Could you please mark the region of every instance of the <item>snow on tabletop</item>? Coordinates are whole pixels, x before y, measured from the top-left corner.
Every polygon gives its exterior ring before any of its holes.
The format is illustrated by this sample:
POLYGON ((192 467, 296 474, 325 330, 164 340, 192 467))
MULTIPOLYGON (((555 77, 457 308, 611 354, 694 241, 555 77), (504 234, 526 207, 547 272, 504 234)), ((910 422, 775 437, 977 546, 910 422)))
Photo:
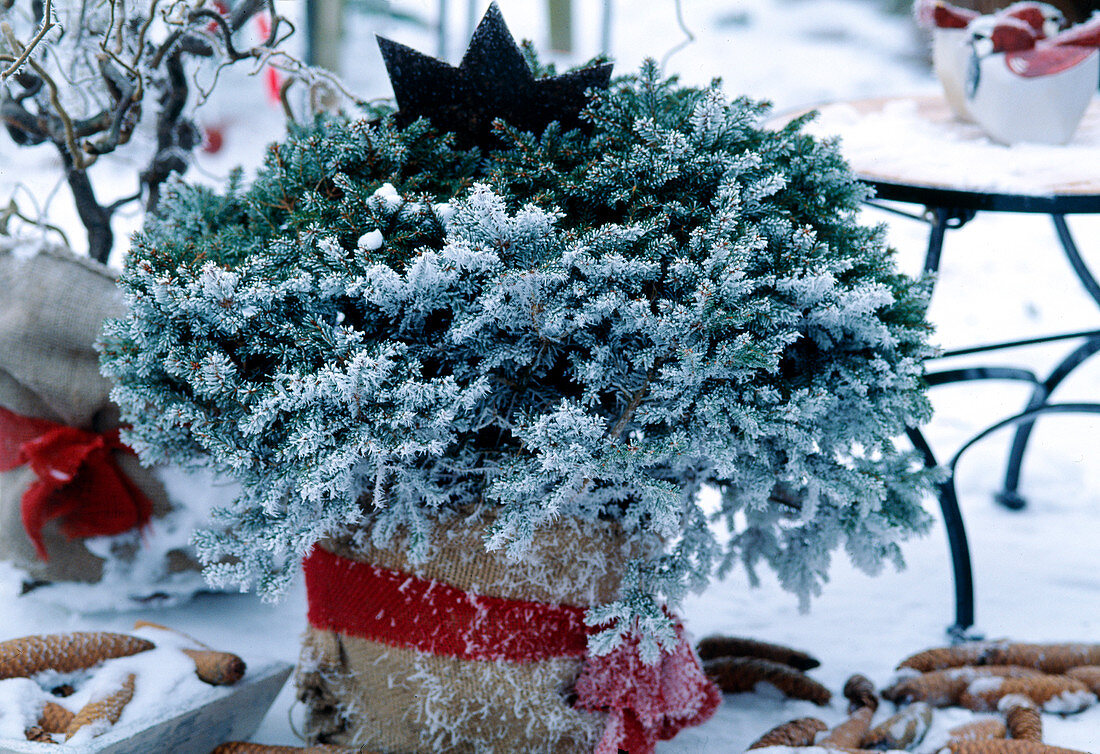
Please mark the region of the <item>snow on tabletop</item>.
POLYGON ((1100 194, 1100 101, 1093 100, 1072 140, 1064 146, 1030 144, 1000 145, 988 139, 977 125, 954 120, 940 96, 842 102, 821 106, 817 119, 807 126, 806 131, 819 137, 839 136, 842 153, 861 177, 929 186, 1040 196, 1055 194, 1100 194))

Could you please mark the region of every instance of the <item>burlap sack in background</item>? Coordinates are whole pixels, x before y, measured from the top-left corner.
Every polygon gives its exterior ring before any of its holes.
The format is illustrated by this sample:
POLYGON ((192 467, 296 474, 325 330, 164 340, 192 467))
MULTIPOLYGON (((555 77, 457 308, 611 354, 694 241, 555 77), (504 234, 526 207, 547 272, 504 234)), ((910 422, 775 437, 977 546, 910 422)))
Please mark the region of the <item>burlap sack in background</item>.
MULTIPOLYGON (((364 747, 382 752, 569 752, 592 751, 605 726, 606 715, 573 709, 569 699, 583 660, 565 657, 524 663, 472 661, 425 653, 310 627, 305 638, 297 680, 300 698, 307 708, 306 735, 311 741, 364 747)), ((614 600, 625 563, 644 549, 638 538, 628 542, 614 523, 586 523, 564 518, 539 536, 521 562, 511 562, 500 552, 486 553, 483 539, 484 525, 472 525, 460 516, 450 523, 438 525, 432 541, 438 544, 429 562, 412 566, 404 556, 401 538, 388 550, 354 546, 348 541, 326 541, 320 546, 339 556, 455 586, 482 595, 538 602, 588 606, 614 600)))
MULTIPOLYGON (((99 372, 98 356, 93 346, 105 318, 122 315, 123 303, 110 269, 60 248, 49 248, 28 255, 11 242, 0 246, 0 406, 20 415, 43 419, 100 433, 118 427, 117 409, 109 400, 110 383, 99 372)), ((0 560, 13 562, 35 582, 96 582, 103 576, 105 559, 90 551, 83 540, 70 540, 59 532, 57 521, 48 523, 43 532, 49 562, 40 561, 21 521, 22 494, 37 478, 26 465, 0 474, 0 560)), ((154 471, 143 468, 131 453, 115 453, 119 466, 152 502, 154 519, 169 515, 172 507, 154 471)), ((138 533, 119 537, 107 544, 110 558, 133 560, 142 546, 138 533)), ((165 552, 164 574, 193 569, 197 566, 184 550, 165 552)))

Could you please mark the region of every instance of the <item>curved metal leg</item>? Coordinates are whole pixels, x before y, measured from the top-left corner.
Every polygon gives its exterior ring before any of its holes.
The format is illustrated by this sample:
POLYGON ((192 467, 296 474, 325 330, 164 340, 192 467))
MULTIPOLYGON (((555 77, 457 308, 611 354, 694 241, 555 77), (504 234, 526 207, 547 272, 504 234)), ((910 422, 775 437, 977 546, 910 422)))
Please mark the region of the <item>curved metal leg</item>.
MULTIPOLYGON (((954 474, 951 468, 949 477, 938 485, 938 497, 947 535, 952 560, 955 592, 956 617, 954 625, 948 628, 948 632, 954 641, 961 641, 967 638, 967 630, 973 626, 975 613, 973 577, 971 560, 966 532, 959 505, 954 483, 954 474)), ((929 445, 918 428, 908 428, 907 434, 914 447, 923 455, 927 468, 934 468, 939 465, 929 445)))
MULTIPOLYGON (((1034 426, 1034 421, 1026 421, 1019 425, 1014 436, 1007 463, 1002 490, 995 495, 995 500, 1011 510, 1020 510, 1026 507, 1026 500, 1018 491, 1023 458, 1034 426)), ((1078 366, 1091 356, 1100 350, 1100 337, 1092 337, 1061 361, 1045 380, 1035 386, 1032 396, 1024 411, 1033 411, 1045 405, 1055 390, 1069 375, 1078 366)))
MULTIPOLYGON (((1018 427, 1008 457, 1002 490, 994 496, 996 501, 1011 510, 1020 510, 1026 507, 1026 499, 1018 491, 1023 459, 1035 422, 1024 422, 1018 427)), ((1053 392, 1064 379, 1088 357, 1100 350, 1100 342, 1091 339, 1061 362, 1044 382, 1037 386, 1024 411, 1034 410, 1045 405, 1053 392)), ((1064 253, 1079 281, 1090 296, 1100 307, 1100 286, 1082 258, 1066 222, 1064 214, 1051 214, 1052 220, 1064 253)))
MULTIPOLYGON (((956 610, 956 621, 947 631, 956 642, 980 638, 967 631, 974 625, 975 605, 972 565, 967 536, 959 504, 955 482, 956 467, 962 455, 976 444, 990 435, 1007 427, 1033 423, 1038 416, 1048 414, 1085 414, 1100 415, 1100 403, 1046 404, 1042 406, 1024 411, 994 424, 972 437, 958 449, 946 467, 948 475, 944 482, 938 485, 939 501, 947 534, 953 564, 956 610)), ((934 468, 939 465, 930 446, 919 429, 912 427, 906 430, 906 434, 916 449, 921 453, 928 468, 934 468)))
POLYGON ((1080 253, 1066 223, 1064 215, 1056 214, 1051 216, 1058 236, 1066 256, 1079 280, 1087 292, 1100 307, 1100 284, 1096 280, 1081 257, 1080 253))

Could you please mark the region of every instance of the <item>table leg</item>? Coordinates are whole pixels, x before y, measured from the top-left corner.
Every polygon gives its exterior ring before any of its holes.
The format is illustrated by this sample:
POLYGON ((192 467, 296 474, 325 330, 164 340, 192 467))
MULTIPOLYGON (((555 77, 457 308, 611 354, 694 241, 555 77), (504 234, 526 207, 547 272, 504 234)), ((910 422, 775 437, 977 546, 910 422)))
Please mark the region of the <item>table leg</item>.
MULTIPOLYGON (((1009 453, 1002 490, 995 495, 995 500, 1007 508, 1013 510, 1020 510, 1026 507, 1026 500, 1018 491, 1022 462, 1034 426, 1034 422, 1024 422, 1018 427, 1009 453)), ((1033 410, 1046 404, 1054 390, 1074 369, 1090 356, 1100 350, 1100 342, 1091 338, 1056 367, 1047 379, 1037 385, 1024 411, 1033 410)), ((1100 307, 1100 286, 1083 260, 1066 222, 1065 215, 1051 214, 1052 220, 1064 253, 1078 279, 1086 291, 1100 307)))
POLYGON ((923 268, 926 273, 937 273, 940 265, 945 233, 948 227, 948 221, 950 217, 950 210, 943 208, 929 208, 928 213, 929 222, 932 226, 931 230, 923 268))
MULTIPOLYGON (((1026 500, 1018 491, 1022 462, 1034 425, 1034 420, 1020 422, 1014 436, 1008 459, 1002 490, 995 495, 995 500, 1010 510, 1020 510, 1026 507, 1026 500)), ((1054 391, 1069 375, 1078 366, 1100 350, 1100 337, 1092 336, 1060 362, 1045 380, 1036 384, 1031 399, 1023 411, 1032 412, 1046 405, 1054 391)))
MULTIPOLYGON (((947 630, 954 641, 961 641, 967 638, 967 630, 973 626, 975 610, 972 566, 966 532, 955 489, 953 468, 949 477, 938 485, 938 496, 952 558, 956 612, 955 623, 947 630)), ((930 446, 919 429, 914 427, 907 430, 907 434, 916 449, 921 453, 928 468, 935 468, 939 465, 930 446)))
POLYGON ((1100 307, 1100 286, 1082 259, 1077 246, 1066 223, 1065 216, 1060 214, 1051 215, 1056 231, 1065 254, 1079 280, 1087 292, 1100 307))
MULTIPOLYGON (((1100 415, 1100 403, 1051 404, 1045 403, 1039 407, 1027 410, 991 425, 964 443, 945 466, 947 478, 938 485, 938 496, 951 554, 954 577, 956 612, 955 623, 947 630, 956 643, 981 638, 971 633, 975 615, 975 602, 972 565, 966 531, 959 504, 955 482, 957 466, 960 459, 969 449, 987 437, 1007 427, 1033 423, 1038 416, 1046 414, 1085 414, 1100 415)), ((926 467, 934 468, 939 465, 930 446, 919 429, 912 427, 906 430, 907 436, 924 459, 926 467)))
POLYGON ((962 227, 976 216, 977 211, 947 207, 927 207, 925 213, 924 220, 932 226, 923 269, 927 273, 935 273, 939 270, 945 233, 949 229, 957 229, 962 227))

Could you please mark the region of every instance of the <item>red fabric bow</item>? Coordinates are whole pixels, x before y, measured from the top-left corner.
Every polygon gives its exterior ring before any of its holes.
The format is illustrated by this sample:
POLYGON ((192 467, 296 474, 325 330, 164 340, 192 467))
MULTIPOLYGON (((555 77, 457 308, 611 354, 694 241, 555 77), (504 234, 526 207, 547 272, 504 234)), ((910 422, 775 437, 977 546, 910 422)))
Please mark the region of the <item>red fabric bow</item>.
POLYGON ((657 740, 669 740, 682 728, 702 723, 711 716, 720 702, 721 694, 703 673, 698 660, 678 623, 678 645, 654 665, 642 662, 636 637, 630 637, 608 655, 596 658, 587 652, 587 636, 600 629, 584 624, 585 608, 481 595, 448 584, 352 560, 317 547, 303 560, 311 626, 398 647, 473 661, 535 662, 555 657, 583 657, 583 669, 575 687, 578 708, 608 713, 607 725, 595 754, 615 753, 621 748, 633 754, 653 754, 657 740))
POLYGON ((117 429, 101 434, 67 426, 47 420, 19 415, 0 406, 0 473, 28 464, 38 478, 23 494, 21 510, 23 525, 40 558, 44 561, 49 559, 42 538, 42 528, 52 519, 61 519, 61 531, 70 538, 118 534, 148 524, 152 513, 152 503, 118 466, 112 452, 130 450, 119 439, 117 429))
POLYGON ((721 702, 721 693, 703 673, 681 625, 676 621, 677 644, 671 652, 663 654, 656 664, 647 664, 642 660, 638 637, 632 634, 607 655, 587 658, 583 669, 575 685, 579 707, 592 711, 607 711, 608 718, 603 735, 595 750, 595 754, 616 754, 621 749, 630 752, 654 752, 657 740, 670 740, 683 728, 698 725, 710 718, 721 702))

